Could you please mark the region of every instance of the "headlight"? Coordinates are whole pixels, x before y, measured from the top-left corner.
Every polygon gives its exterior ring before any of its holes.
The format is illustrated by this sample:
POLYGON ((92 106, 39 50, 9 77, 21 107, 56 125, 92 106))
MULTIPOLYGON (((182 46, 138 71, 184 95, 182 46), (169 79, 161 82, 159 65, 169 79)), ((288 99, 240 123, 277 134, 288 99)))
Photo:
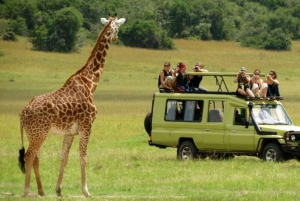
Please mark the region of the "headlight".
POLYGON ((290 137, 291 141, 295 141, 296 140, 296 136, 295 135, 291 135, 290 137))

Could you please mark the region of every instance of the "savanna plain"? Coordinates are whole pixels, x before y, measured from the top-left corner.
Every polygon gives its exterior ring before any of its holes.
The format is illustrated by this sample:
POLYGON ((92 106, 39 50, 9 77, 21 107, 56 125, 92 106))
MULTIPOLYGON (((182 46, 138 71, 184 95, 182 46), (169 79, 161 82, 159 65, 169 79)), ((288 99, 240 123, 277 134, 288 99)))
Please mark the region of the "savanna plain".
MULTIPOLYGON (((160 149, 147 145, 148 137, 143 126, 144 117, 150 111, 153 92, 157 92, 157 77, 165 61, 170 61, 173 68, 179 60, 188 64, 188 71, 191 71, 193 63, 201 61, 210 72, 237 72, 244 65, 250 73, 258 67, 264 74, 274 69, 277 73, 284 106, 295 125, 300 125, 299 87, 300 42, 294 41, 291 52, 266 51, 244 48, 233 42, 227 42, 174 40, 177 50, 162 51, 131 48, 112 44, 107 55, 104 71, 94 95, 94 99, 98 112, 88 146, 88 155, 87 174, 89 191, 93 196, 87 200, 273 200, 299 200, 300 192, 300 161, 294 160, 278 163, 264 162, 255 157, 238 156, 229 160, 213 160, 209 159, 188 161, 176 160, 176 148, 160 149)), ((89 42, 80 53, 64 54, 31 51, 31 44, 24 38, 19 38, 19 42, 10 42, 0 41, 0 51, 5 55, 0 58, 0 194, 0 200, 32 200, 32 198, 22 198, 25 179, 18 166, 18 151, 21 147, 19 116, 23 108, 33 97, 55 90, 62 86, 67 79, 84 65, 93 47, 93 42, 89 42)), ((63 137, 50 133, 40 151, 40 171, 46 196, 40 199, 47 200, 86 200, 81 191, 81 185, 78 143, 78 136, 73 142, 63 180, 62 198, 56 198, 55 190, 60 164, 60 157, 63 137)), ((215 80, 205 78, 201 84, 208 89, 216 89, 215 80)), ((31 177, 31 193, 38 193, 33 171, 31 177)), ((236 86, 230 76, 226 82, 230 90, 235 90, 236 86)), ((25 136, 25 149, 29 144, 25 136)))

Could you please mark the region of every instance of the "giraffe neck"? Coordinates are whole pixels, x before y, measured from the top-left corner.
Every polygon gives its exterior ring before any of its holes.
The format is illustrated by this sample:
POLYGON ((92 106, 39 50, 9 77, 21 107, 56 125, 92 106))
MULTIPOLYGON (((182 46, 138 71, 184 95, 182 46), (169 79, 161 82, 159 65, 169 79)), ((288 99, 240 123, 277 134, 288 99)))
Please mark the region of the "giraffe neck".
POLYGON ((98 83, 103 71, 105 60, 109 46, 111 41, 110 37, 112 33, 112 30, 110 26, 110 21, 104 28, 102 32, 100 34, 92 51, 90 56, 87 61, 85 65, 67 80, 66 85, 71 82, 69 81, 74 81, 79 84, 83 84, 85 89, 89 90, 90 94, 93 94, 97 87, 98 83))

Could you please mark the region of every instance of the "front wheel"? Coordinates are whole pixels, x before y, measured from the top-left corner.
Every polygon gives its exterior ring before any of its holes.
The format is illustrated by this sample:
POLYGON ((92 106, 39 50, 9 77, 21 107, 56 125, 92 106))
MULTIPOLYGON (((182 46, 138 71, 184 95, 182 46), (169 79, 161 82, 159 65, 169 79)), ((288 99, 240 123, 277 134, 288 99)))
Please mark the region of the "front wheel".
POLYGON ((281 161, 285 159, 284 154, 281 148, 278 144, 274 143, 270 143, 266 145, 263 151, 262 158, 262 159, 266 161, 277 162, 281 161))
POLYGON ((177 155, 178 159, 189 160, 196 158, 197 154, 197 149, 193 142, 191 141, 185 141, 181 143, 177 151, 177 155))

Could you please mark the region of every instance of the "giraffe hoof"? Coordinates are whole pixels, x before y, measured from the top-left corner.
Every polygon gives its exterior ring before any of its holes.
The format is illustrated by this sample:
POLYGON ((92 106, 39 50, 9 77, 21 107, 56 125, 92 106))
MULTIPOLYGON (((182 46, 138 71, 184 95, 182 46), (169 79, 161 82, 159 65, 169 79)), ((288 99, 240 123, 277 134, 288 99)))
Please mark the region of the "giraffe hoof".
POLYGON ((22 197, 27 198, 38 198, 42 196, 40 195, 38 195, 29 193, 25 193, 22 197))

